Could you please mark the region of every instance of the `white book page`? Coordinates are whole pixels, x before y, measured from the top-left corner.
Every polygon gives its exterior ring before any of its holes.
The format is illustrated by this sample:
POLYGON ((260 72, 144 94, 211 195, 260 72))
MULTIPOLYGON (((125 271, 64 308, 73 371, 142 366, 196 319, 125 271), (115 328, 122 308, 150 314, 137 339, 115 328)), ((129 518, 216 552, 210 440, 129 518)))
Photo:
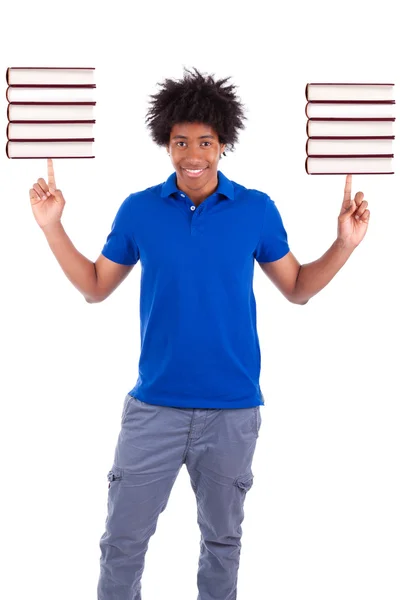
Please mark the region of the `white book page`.
POLYGON ((12 142, 12 141, 7 144, 8 153, 11 158, 15 158, 44 157, 48 158, 57 157, 84 157, 93 156, 93 142, 12 142))
POLYGON ((320 154, 328 155, 355 154, 393 154, 393 140, 389 139, 365 139, 361 140, 355 139, 340 140, 336 139, 307 139, 307 153, 311 155, 320 154))
POLYGON ((7 90, 7 98, 9 102, 91 102, 95 101, 95 96, 96 88, 17 88, 9 87, 7 90))
POLYGON ((378 173, 391 172, 393 171, 392 162, 393 158, 315 158, 309 157, 307 160, 307 169, 309 173, 338 173, 346 174, 355 173, 378 173))
POLYGON ((308 100, 393 100, 393 85, 360 85, 344 85, 337 84, 333 85, 313 84, 308 84, 308 100))
POLYGON ((40 68, 36 69, 10 68, 8 72, 8 77, 9 85, 38 84, 86 84, 94 84, 94 69, 68 69, 60 68, 48 69, 40 68))

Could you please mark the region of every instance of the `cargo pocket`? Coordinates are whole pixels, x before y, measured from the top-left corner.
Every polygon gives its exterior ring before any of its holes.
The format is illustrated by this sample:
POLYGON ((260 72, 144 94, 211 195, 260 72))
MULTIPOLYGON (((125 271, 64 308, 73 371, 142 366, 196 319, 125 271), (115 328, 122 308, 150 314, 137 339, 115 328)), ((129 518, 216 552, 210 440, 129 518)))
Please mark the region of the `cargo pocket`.
POLYGON ((117 467, 113 466, 113 467, 108 473, 107 478, 109 482, 108 488, 112 487, 111 486, 111 482, 122 479, 122 470, 117 467))
POLYGON ((235 485, 241 489, 246 493, 250 490, 253 484, 254 477, 253 473, 251 473, 246 475, 238 477, 235 481, 234 484, 235 485))

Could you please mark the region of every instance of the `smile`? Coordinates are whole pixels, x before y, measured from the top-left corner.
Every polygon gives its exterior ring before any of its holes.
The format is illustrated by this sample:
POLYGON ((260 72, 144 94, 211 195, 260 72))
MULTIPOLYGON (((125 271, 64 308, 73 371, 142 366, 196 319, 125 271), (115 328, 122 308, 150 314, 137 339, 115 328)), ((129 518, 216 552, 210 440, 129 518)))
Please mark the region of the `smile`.
POLYGON ((201 176, 201 174, 206 170, 204 169, 183 169, 188 176, 192 178, 195 178, 201 176))

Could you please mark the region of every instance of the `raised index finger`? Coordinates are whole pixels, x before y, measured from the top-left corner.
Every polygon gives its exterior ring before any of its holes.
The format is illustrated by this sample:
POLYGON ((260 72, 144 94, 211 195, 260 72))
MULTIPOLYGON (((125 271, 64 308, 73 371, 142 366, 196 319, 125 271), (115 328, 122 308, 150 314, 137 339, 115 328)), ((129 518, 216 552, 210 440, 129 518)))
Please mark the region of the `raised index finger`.
POLYGON ((344 190, 343 208, 346 209, 350 207, 351 203, 351 193, 352 177, 351 173, 349 176, 349 173, 346 177, 345 189, 344 190))
POLYGON ((56 189, 56 185, 53 166, 52 159, 47 159, 48 175, 48 184, 49 188, 56 189))

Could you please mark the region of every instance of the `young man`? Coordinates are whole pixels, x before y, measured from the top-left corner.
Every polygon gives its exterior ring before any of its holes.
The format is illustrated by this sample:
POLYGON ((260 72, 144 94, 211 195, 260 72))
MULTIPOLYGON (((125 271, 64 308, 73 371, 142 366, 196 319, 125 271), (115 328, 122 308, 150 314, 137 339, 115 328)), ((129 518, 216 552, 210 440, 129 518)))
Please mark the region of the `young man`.
POLYGON ((60 223, 65 200, 56 187, 51 159, 48 163, 48 183, 41 177, 29 192, 33 212, 65 274, 90 303, 103 301, 117 288, 140 258, 142 271, 140 311, 141 345, 138 382, 125 398, 120 432, 110 473, 106 532, 102 535, 98 600, 141 600, 141 579, 148 544, 182 465, 186 465, 197 502, 201 541, 197 581, 200 600, 234 600, 236 596, 245 498, 253 483, 252 462, 261 423, 260 407, 265 402, 259 385, 260 355, 253 288, 254 258, 290 303, 304 304, 328 284, 364 237, 370 214, 361 192, 351 199, 351 176, 347 176, 343 202, 338 219, 337 239, 320 259, 301 266, 289 249, 286 232, 277 208, 267 194, 232 182, 217 167, 226 148, 233 150, 245 118, 233 85, 226 85, 227 79, 215 81, 212 76, 204 77, 196 69, 178 81, 166 80, 153 99, 146 121, 156 144, 166 147, 175 171, 165 182, 128 196, 121 204, 99 259, 94 264, 75 249, 60 223))

